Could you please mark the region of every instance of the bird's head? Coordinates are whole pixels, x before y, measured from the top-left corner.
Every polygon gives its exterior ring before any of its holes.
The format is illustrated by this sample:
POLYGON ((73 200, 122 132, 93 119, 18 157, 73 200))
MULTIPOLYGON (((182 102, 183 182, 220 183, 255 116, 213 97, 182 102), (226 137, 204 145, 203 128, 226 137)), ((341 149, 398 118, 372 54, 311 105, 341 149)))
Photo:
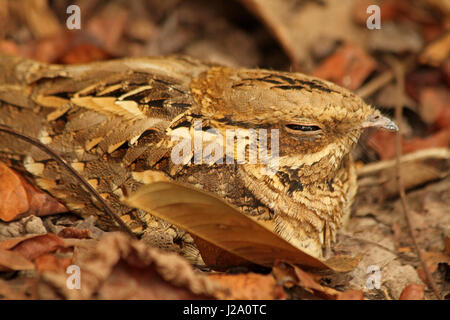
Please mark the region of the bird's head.
POLYGON ((344 156, 348 154, 359 138, 364 128, 377 127, 396 131, 397 127, 394 123, 353 93, 334 84, 317 78, 298 73, 279 72, 257 69, 237 70, 224 67, 214 67, 191 82, 191 90, 198 105, 199 113, 210 120, 213 126, 225 128, 260 129, 279 129, 279 167, 294 169, 305 168, 301 171, 309 172, 316 177, 328 175, 339 167, 344 156))

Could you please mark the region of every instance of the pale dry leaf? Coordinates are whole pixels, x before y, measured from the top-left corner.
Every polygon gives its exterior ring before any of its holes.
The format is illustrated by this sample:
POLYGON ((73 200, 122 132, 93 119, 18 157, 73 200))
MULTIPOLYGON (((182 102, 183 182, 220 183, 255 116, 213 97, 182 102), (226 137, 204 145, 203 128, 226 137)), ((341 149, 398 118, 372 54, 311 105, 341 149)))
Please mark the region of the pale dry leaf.
POLYGON ((328 267, 326 263, 303 252, 250 218, 245 216, 232 206, 217 197, 199 190, 172 182, 157 182, 143 187, 124 201, 127 205, 144 210, 181 228, 231 253, 254 263, 271 267, 277 259, 316 268, 327 269, 328 267))

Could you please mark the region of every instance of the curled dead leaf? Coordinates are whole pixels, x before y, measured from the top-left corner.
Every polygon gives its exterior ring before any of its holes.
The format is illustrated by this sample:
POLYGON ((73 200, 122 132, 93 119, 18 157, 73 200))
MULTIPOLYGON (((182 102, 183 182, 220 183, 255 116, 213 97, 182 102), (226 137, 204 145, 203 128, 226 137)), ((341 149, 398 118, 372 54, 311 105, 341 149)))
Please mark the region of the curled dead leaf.
POLYGON ((219 198, 205 192, 173 182, 157 182, 146 185, 124 200, 127 205, 147 211, 156 216, 167 221, 216 246, 248 261, 265 266, 272 266, 276 260, 280 260, 315 268, 324 269, 333 268, 326 263, 298 249, 257 222, 242 214, 235 208, 219 198))
POLYGON ((165 252, 155 248, 149 247, 140 241, 132 239, 123 233, 113 232, 107 234, 98 241, 73 239, 66 240, 66 245, 70 244, 75 245, 75 252, 78 247, 82 247, 82 254, 78 254, 73 264, 79 267, 82 275, 80 281, 80 290, 71 290, 66 286, 67 274, 61 271, 44 271, 38 285, 38 289, 41 299, 48 299, 62 296, 67 299, 205 299, 213 299, 216 291, 221 289, 206 277, 195 272, 186 260, 174 253, 165 252))

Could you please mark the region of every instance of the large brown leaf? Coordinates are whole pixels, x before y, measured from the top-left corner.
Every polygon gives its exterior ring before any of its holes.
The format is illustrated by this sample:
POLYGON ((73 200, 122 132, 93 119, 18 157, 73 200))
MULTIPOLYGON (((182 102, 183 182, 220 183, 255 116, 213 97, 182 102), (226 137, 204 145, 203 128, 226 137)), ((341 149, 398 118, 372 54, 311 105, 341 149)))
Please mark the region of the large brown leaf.
POLYGON ((246 260, 265 266, 272 266, 274 262, 279 260, 316 268, 325 269, 329 268, 338 271, 342 271, 338 264, 328 264, 300 250, 250 218, 245 216, 232 206, 211 194, 172 182, 157 182, 143 187, 124 201, 127 205, 145 210, 158 217, 180 227, 214 245, 246 260))

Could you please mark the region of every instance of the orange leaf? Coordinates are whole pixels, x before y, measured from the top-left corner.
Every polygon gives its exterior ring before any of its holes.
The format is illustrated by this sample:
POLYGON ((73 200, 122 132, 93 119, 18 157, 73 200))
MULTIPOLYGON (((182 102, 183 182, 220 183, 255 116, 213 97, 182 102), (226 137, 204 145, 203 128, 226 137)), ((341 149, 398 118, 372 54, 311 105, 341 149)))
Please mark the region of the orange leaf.
POLYGON ((400 300, 424 300, 424 285, 420 284, 410 284, 403 290, 400 296, 400 300))
MULTIPOLYGON (((439 131, 436 133, 424 138, 415 137, 407 140, 402 138, 402 150, 404 154, 424 149, 438 147, 447 147, 450 142, 450 129, 449 129, 439 131)), ((394 157, 396 153, 395 148, 395 133, 384 131, 386 130, 379 130, 374 133, 368 138, 367 145, 371 148, 376 151, 382 161, 383 160, 390 159, 394 157)))
POLYGON ((225 274, 212 274, 207 277, 227 290, 217 292, 217 298, 221 299, 242 300, 267 300, 284 299, 288 297, 281 286, 276 284, 275 280, 272 275, 264 275, 252 273, 245 274, 239 274, 235 275, 225 274))
POLYGON ((13 251, 20 254, 30 260, 32 260, 44 254, 56 251, 59 247, 60 248, 64 247, 64 243, 62 239, 57 236, 53 234, 46 234, 27 239, 23 241, 19 244, 15 246, 12 250, 13 251))
POLYGON ((4 164, 0 162, 0 219, 4 221, 11 221, 15 219, 20 215, 28 211, 29 207, 30 207, 26 191, 19 176, 11 169, 4 164))
POLYGON ((27 182, 24 178, 1 162, 0 165, 0 220, 8 222, 21 218, 25 216, 35 214, 39 216, 67 212, 67 209, 55 199, 46 193, 39 191, 27 182))
POLYGON ((362 290, 358 290, 350 289, 346 291, 338 294, 337 300, 364 300, 364 293, 362 290))
POLYGON ((62 272, 66 272, 67 267, 72 264, 72 259, 70 258, 66 258, 58 257, 53 254, 46 254, 36 258, 34 262, 36 266, 36 269, 40 272, 47 271, 62 272))
POLYGON ((103 50, 90 44, 86 43, 82 43, 77 45, 69 50, 59 59, 61 63, 66 64, 73 64, 86 63, 95 61, 105 60, 112 57, 103 50))
POLYGON ((335 82, 335 83, 352 90, 359 88, 362 83, 376 67, 376 61, 362 49, 359 47, 352 44, 346 44, 329 57, 315 70, 314 75, 321 78, 335 82))

